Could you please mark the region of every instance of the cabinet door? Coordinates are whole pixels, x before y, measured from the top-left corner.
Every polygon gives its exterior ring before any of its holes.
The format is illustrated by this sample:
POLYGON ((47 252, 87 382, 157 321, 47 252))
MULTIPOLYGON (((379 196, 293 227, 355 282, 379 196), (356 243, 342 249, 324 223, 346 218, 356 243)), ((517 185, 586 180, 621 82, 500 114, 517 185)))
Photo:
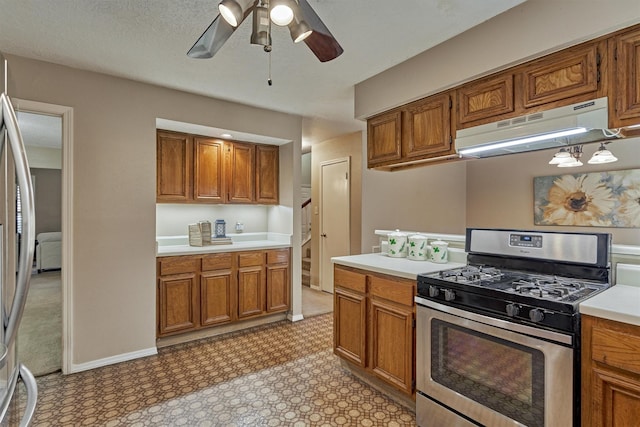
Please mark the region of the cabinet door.
POLYGON ((615 39, 613 68, 614 66, 614 90, 615 110, 613 120, 613 127, 626 126, 632 125, 640 123, 640 30, 636 30, 622 35, 615 39))
POLYGON ((200 281, 200 299, 201 325, 205 326, 210 325, 228 322, 235 320, 235 291, 233 276, 231 270, 221 270, 217 271, 203 272, 200 281))
POLYGON ((373 298, 371 302, 371 313, 370 334, 371 348, 369 366, 376 376, 404 392, 409 394, 413 393, 414 367, 414 351, 413 312, 412 308, 395 305, 373 298))
POLYGON ((271 312, 286 311, 289 307, 289 266, 285 264, 281 265, 267 266, 266 273, 267 273, 266 284, 266 311, 271 312))
POLYGON ((338 287, 334 289, 334 353, 339 356, 363 368, 366 366, 366 295, 358 293, 338 287))
POLYGON ((473 122, 480 122, 475 124, 486 123, 493 120, 495 116, 514 112, 514 79, 513 74, 507 73, 496 76, 494 76, 467 84, 458 89, 457 95, 458 103, 458 128, 471 126, 473 122))
POLYGON ((157 131, 157 179, 156 186, 158 202, 185 202, 192 199, 192 141, 189 135, 171 132, 157 131))
POLYGON ((228 155, 228 170, 227 177, 228 181, 227 200, 228 203, 253 203, 255 198, 254 196, 255 192, 255 177, 254 166, 255 146, 252 144, 238 143, 227 143, 228 155))
POLYGON ((372 118, 367 121, 367 152, 368 168, 390 163, 401 160, 401 140, 402 118, 400 110, 395 110, 372 118))
POLYGON ((450 93, 433 96, 411 104, 404 109, 404 120, 402 134, 402 157, 408 160, 446 154, 450 152, 452 147, 451 124, 451 115, 452 101, 450 93))
POLYGON ((628 378, 613 371, 606 369, 601 369, 595 368, 592 373, 593 391, 592 401, 584 402, 583 404, 591 403, 592 412, 591 415, 591 426, 595 427, 616 426, 637 426, 640 419, 640 382, 636 376, 636 379, 628 378))
POLYGON ((264 311, 264 296, 265 292, 264 267, 260 266, 247 267, 239 268, 238 275, 238 318, 248 317, 260 314, 264 311))
POLYGON ((600 79, 600 66, 601 57, 598 44, 589 44, 569 49, 553 54, 531 63, 522 70, 523 100, 523 107, 528 108, 557 101, 566 100, 561 104, 565 105, 596 97, 600 79), (583 98, 575 98, 583 94, 583 98))
POLYGON ((210 139, 198 137, 194 137, 194 172, 193 183, 194 200, 202 202, 215 203, 220 203, 224 202, 225 177, 224 172, 224 143, 219 140, 210 139))
POLYGON ((256 145, 256 195, 255 202, 263 204, 278 204, 279 200, 279 147, 268 145, 256 145))
POLYGON ((197 305, 198 301, 196 275, 195 273, 166 276, 161 276, 158 280, 158 311, 159 335, 169 334, 175 332, 184 332, 193 329, 197 326, 197 305))

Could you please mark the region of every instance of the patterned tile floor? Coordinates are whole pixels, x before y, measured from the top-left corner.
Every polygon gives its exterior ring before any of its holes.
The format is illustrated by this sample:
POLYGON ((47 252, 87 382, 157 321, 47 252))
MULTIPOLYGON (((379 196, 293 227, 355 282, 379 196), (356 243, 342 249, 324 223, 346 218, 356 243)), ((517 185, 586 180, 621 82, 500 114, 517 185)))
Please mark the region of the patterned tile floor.
POLYGON ((415 426, 414 414, 360 381, 343 368, 332 352, 332 314, 326 314, 294 323, 283 321, 245 331, 159 349, 158 355, 67 376, 58 373, 38 378, 39 398, 33 426, 415 426))

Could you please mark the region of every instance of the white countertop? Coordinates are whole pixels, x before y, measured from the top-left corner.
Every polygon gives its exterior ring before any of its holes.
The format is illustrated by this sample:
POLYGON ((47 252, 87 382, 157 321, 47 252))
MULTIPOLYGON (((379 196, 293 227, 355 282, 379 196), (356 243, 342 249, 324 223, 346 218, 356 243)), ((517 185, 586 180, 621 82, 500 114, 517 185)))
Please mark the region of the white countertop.
POLYGON ((418 274, 429 273, 460 267, 466 264, 454 262, 449 262, 444 264, 427 261, 416 261, 405 258, 393 258, 381 253, 371 253, 358 255, 335 257, 331 259, 334 264, 342 265, 395 276, 415 280, 418 274))
POLYGON ((291 236, 286 234, 272 233, 244 233, 242 234, 227 234, 232 240, 231 244, 210 245, 201 247, 188 245, 188 236, 159 236, 156 238, 157 246, 156 256, 168 256, 191 255, 211 253, 228 252, 251 250, 271 249, 286 248, 291 247, 291 236))
POLYGON ((640 287, 636 286, 631 286, 618 284, 588 299, 579 306, 580 313, 626 323, 640 326, 640 287))

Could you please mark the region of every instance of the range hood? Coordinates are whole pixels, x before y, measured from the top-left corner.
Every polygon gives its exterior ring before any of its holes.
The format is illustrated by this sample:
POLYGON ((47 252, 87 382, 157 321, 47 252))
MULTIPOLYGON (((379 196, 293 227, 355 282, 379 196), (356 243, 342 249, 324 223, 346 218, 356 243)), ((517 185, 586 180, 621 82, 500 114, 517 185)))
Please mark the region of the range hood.
POLYGON ((566 106, 501 121, 473 127, 457 131, 455 142, 455 148, 460 157, 487 157, 581 144, 604 141, 618 137, 620 133, 608 131, 608 106, 607 97, 602 97, 594 100, 566 106))

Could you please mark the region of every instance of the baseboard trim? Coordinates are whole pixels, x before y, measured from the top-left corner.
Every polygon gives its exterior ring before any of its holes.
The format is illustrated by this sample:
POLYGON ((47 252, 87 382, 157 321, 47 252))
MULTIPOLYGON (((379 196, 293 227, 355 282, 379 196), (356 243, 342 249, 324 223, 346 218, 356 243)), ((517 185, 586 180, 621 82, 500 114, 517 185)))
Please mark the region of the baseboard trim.
POLYGON ((294 314, 288 314, 287 317, 291 322, 296 322, 304 319, 304 316, 301 314, 292 315, 294 314))
POLYGON ((71 364, 70 368, 68 373, 76 373, 97 368, 119 363, 136 359, 149 356, 156 355, 158 352, 156 347, 154 347, 132 352, 96 360, 80 364, 71 364))

